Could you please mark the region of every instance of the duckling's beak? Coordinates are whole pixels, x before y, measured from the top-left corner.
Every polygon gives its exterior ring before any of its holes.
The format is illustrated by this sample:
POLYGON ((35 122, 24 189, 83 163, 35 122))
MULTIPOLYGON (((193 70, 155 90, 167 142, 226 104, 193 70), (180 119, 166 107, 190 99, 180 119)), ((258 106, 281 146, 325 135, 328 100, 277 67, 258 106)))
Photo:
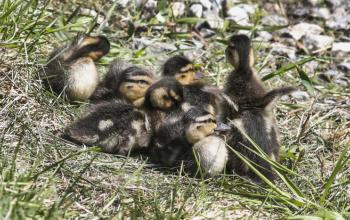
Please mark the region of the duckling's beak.
POLYGON ((196 80, 204 78, 205 75, 204 74, 200 72, 196 72, 195 74, 195 78, 196 80))
POLYGON ((226 123, 218 122, 217 123, 217 128, 216 126, 215 131, 227 131, 231 129, 231 127, 230 126, 225 124, 226 123))

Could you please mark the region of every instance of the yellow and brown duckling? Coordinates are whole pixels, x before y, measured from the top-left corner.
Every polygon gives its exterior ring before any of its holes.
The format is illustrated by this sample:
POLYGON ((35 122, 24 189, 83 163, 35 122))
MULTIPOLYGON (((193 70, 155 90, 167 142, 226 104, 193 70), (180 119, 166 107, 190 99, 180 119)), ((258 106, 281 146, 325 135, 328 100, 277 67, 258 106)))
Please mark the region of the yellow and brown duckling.
POLYGON ((192 154, 192 145, 195 144, 213 133, 217 126, 215 116, 203 109, 196 107, 192 107, 183 114, 181 119, 173 121, 165 119, 157 131, 155 131, 152 139, 151 150, 151 156, 152 160, 163 165, 171 166, 182 160, 189 160, 193 159, 192 154))
POLYGON ((182 87, 175 79, 163 79, 150 86, 146 92, 144 104, 140 109, 130 104, 124 103, 120 101, 114 100, 107 102, 101 102, 95 105, 92 105, 85 115, 81 117, 66 128, 63 138, 67 139, 75 143, 82 144, 100 146, 104 152, 123 155, 127 155, 128 153, 143 149, 149 145, 153 129, 162 119, 163 116, 161 112, 169 111, 176 108, 182 100, 183 96, 182 91, 182 87))
POLYGON ((52 52, 49 57, 48 62, 45 66, 41 74, 45 84, 49 88, 50 88, 56 93, 65 97, 71 101, 85 101, 90 97, 97 87, 99 80, 99 76, 94 62, 98 60, 103 56, 109 52, 110 45, 108 39, 102 36, 98 36, 94 37, 79 33, 70 44, 57 49, 52 52))
POLYGON ((118 60, 113 62, 110 66, 109 70, 104 79, 98 86, 95 92, 90 98, 93 102, 104 101, 112 99, 117 99, 127 103, 133 104, 137 106, 142 105, 144 97, 146 91, 153 81, 153 76, 152 72, 143 69, 139 67, 128 64, 120 60, 118 60))
POLYGON ((206 90, 206 85, 199 80, 203 77, 203 74, 195 71, 194 63, 186 57, 181 55, 177 55, 170 58, 164 63, 162 75, 165 76, 173 77, 181 83, 184 87, 184 92, 185 102, 188 102, 192 106, 198 106, 204 108, 213 113, 214 113, 214 108, 213 104, 215 99, 214 95, 206 90))
MULTIPOLYGON (((226 122, 232 127, 231 131, 227 133, 227 143, 244 156, 256 164, 256 169, 271 181, 274 177, 271 166, 266 160, 252 151, 257 151, 254 147, 242 132, 246 133, 263 151, 269 157, 274 160, 278 160, 279 156, 279 150, 278 131, 272 111, 271 106, 276 98, 280 96, 285 95, 295 90, 293 87, 288 87, 276 89, 269 92, 266 91, 261 82, 256 76, 253 69, 254 59, 253 52, 250 39, 244 35, 234 35, 229 40, 229 44, 225 51, 227 61, 235 68, 228 76, 225 86, 224 92, 234 103, 238 105, 238 110, 225 102, 222 103, 221 109, 220 120, 226 122)), ((255 180, 260 181, 260 179, 253 171, 248 168, 246 164, 230 152, 230 158, 228 164, 229 169, 232 169, 239 174, 249 176, 255 180)))

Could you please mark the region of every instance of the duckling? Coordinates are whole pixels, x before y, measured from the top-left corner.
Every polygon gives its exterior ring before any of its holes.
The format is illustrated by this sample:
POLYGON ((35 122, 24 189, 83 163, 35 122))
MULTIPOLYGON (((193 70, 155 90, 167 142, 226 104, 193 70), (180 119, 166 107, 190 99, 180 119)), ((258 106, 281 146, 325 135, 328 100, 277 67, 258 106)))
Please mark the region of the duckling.
POLYGON ((210 92, 205 90, 207 86, 203 83, 198 80, 203 77, 203 74, 195 72, 193 63, 186 57, 181 55, 177 55, 170 58, 164 63, 163 67, 163 71, 162 75, 165 76, 173 77, 177 80, 184 86, 184 90, 185 102, 187 102, 193 106, 199 106, 203 107, 214 114, 214 104, 215 96, 210 92))
POLYGON ((124 62, 120 60, 115 60, 110 66, 109 70, 104 79, 98 86, 97 88, 90 98, 94 102, 112 99, 112 98, 121 100, 127 103, 131 103, 139 106, 142 104, 144 96, 146 91, 153 81, 153 74, 150 72, 136 66, 133 66, 124 62))
POLYGON ((148 146, 151 138, 154 127, 151 125, 158 125, 163 116, 163 112, 174 109, 178 106, 183 97, 181 85, 175 79, 162 79, 147 89, 143 106, 139 108, 123 102, 119 100, 114 100, 107 102, 101 102, 91 106, 89 110, 81 117, 66 128, 63 137, 77 144, 96 145, 102 147, 103 152, 124 155, 140 150, 141 151, 148 146))
POLYGON ((149 144, 151 137, 151 131, 149 127, 149 123, 145 112, 132 105, 123 103, 116 100, 108 102, 101 102, 91 106, 89 110, 81 117, 66 128, 63 137, 64 138, 78 144, 85 144, 89 146, 100 146, 103 152, 122 155, 127 155, 139 149, 146 148, 149 144))
POLYGON ((69 101, 85 101, 90 97, 97 87, 99 80, 98 73, 94 61, 96 61, 109 52, 110 44, 106 37, 100 36, 94 37, 79 33, 70 44, 54 50, 50 55, 48 61, 41 74, 47 88, 51 88, 55 93, 60 94, 62 93, 69 101))
MULTIPOLYGON (((280 88, 267 92, 262 83, 256 76, 253 70, 254 58, 250 40, 246 35, 234 35, 229 40, 229 44, 225 52, 227 61, 235 68, 229 75, 226 82, 224 90, 225 94, 238 106, 238 110, 233 108, 226 101, 221 104, 220 120, 229 123, 232 128, 226 135, 228 145, 242 154, 255 164, 257 170, 270 180, 274 179, 271 166, 266 160, 253 152, 255 148, 245 136, 242 132, 246 133, 271 159, 278 160, 279 156, 279 150, 278 131, 272 111, 272 105, 274 100, 280 96, 285 95, 295 90, 295 88, 291 87, 280 88)), ((237 173, 243 175, 247 175, 257 181, 261 181, 259 177, 252 171, 248 168, 246 164, 230 152, 230 157, 228 163, 228 169, 232 169, 237 173)))
POLYGON ((215 116, 202 108, 192 107, 183 114, 180 120, 165 120, 155 132, 153 136, 151 147, 151 157, 153 161, 168 166, 174 165, 177 161, 189 159, 192 154, 192 145, 200 140, 213 133, 216 126, 215 116))

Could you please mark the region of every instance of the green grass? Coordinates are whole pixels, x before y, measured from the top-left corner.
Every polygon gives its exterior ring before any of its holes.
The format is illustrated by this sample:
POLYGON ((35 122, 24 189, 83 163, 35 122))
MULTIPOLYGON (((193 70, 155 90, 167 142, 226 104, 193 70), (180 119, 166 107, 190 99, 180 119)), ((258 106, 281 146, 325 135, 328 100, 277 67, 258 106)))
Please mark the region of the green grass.
MULTIPOLYGON (((181 51, 192 51, 179 46, 193 46, 188 37, 187 26, 195 21, 189 17, 174 19, 167 4, 159 4, 159 9, 164 18, 175 23, 176 28, 162 24, 153 17, 144 18, 131 2, 123 11, 117 3, 85 2, 78 4, 63 4, 58 1, 37 1, 5 0, 0 3, 0 79, 2 83, 0 94, 0 219, 41 219, 100 218, 189 219, 195 217, 199 219, 219 217, 226 218, 265 219, 350 219, 349 150, 350 143, 349 136, 348 107, 338 102, 330 105, 323 101, 327 98, 346 99, 350 91, 334 84, 322 84, 304 68, 305 63, 315 59, 325 66, 332 60, 309 57, 293 62, 285 58, 280 61, 281 68, 273 68, 274 57, 266 56, 270 51, 269 47, 258 49, 256 66, 273 69, 264 78, 267 86, 272 88, 284 85, 296 85, 314 94, 311 99, 300 103, 293 101, 279 102, 275 111, 282 138, 282 164, 270 161, 279 177, 275 184, 265 179, 266 185, 257 185, 239 176, 224 174, 214 179, 205 180, 191 178, 175 170, 165 172, 155 168, 143 158, 128 158, 100 153, 97 148, 82 148, 58 139, 59 134, 86 106, 72 106, 44 90, 38 78, 38 73, 52 48, 68 41, 79 31, 104 34, 112 41, 111 52, 99 62, 100 72, 105 72, 109 62, 117 57, 141 64, 156 71, 162 60, 175 51, 167 51, 152 55, 152 45, 135 47, 134 38, 149 37, 155 42, 173 43, 181 51), (164 32, 158 32, 151 29, 141 33, 132 28, 152 23, 151 27, 164 26, 164 32), (88 15, 83 9, 96 7, 100 13, 88 15), (121 22, 123 15, 129 15, 131 19, 128 26, 121 22), (103 23, 97 22, 101 17, 105 19, 103 23)), ((225 39, 238 29, 273 30, 259 26, 258 20, 253 27, 241 27, 229 24, 225 29, 217 31, 217 36, 209 39, 205 49, 198 50, 201 59, 196 62, 206 68, 211 83, 221 85, 230 68, 224 61, 225 39)))

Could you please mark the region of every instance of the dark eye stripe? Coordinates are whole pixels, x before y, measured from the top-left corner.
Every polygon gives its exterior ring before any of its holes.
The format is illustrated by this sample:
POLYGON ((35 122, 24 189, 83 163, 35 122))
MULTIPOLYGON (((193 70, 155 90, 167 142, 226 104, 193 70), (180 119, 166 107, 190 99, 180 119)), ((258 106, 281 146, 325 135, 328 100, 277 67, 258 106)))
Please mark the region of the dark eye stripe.
POLYGON ((125 82, 128 82, 137 83, 150 85, 151 83, 145 80, 140 80, 126 79, 125 82))
POLYGON ((196 121, 198 123, 216 123, 216 120, 214 119, 204 119, 206 120, 196 121))

